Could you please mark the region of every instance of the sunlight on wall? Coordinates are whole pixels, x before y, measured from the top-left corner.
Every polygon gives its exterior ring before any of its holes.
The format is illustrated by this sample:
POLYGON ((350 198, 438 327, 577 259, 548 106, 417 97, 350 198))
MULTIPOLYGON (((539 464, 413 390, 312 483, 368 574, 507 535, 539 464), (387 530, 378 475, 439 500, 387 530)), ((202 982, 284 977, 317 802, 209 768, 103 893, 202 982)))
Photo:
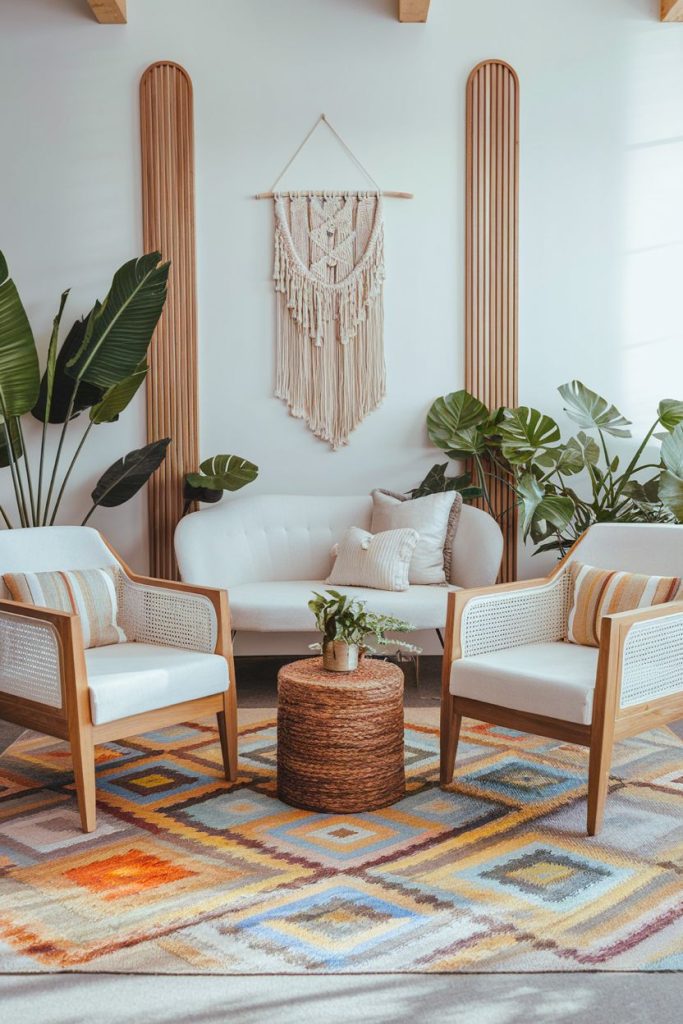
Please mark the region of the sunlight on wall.
POLYGON ((624 232, 623 298, 622 309, 623 356, 617 371, 625 414, 634 420, 634 434, 642 431, 652 422, 660 398, 683 398, 683 103, 683 41, 679 32, 675 38, 657 26, 634 35, 628 80, 626 174, 623 202, 624 232))

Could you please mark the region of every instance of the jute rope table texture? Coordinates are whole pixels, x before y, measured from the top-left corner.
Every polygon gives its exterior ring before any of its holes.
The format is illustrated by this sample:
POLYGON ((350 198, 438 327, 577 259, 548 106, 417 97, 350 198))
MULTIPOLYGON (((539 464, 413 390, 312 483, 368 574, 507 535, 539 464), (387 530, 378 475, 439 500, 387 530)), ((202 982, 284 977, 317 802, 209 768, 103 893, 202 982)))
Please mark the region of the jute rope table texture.
POLYGON ((403 696, 403 674, 397 666, 379 659, 363 659, 355 672, 344 674, 323 670, 321 658, 310 658, 289 664, 280 669, 278 676, 278 797, 289 805, 310 810, 343 813, 371 810, 387 806, 401 799, 405 792, 403 696))

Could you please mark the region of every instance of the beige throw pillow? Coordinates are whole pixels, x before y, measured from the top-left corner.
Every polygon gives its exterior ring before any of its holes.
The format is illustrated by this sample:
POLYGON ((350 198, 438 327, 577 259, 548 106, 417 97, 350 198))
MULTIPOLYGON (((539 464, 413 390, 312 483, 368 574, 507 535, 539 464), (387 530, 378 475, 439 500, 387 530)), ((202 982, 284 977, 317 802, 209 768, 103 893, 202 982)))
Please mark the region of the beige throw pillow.
POLYGON ((412 499, 407 499, 386 491, 376 490, 372 492, 373 504, 371 529, 373 533, 404 528, 412 528, 418 532, 419 538, 410 567, 409 576, 411 584, 444 585, 450 580, 450 558, 453 540, 459 519, 462 497, 458 492, 444 492, 412 499))
POLYGON ((327 580, 327 584, 364 587, 390 591, 406 591, 409 586, 409 567, 419 537, 415 529, 399 529, 373 534, 356 527, 350 527, 346 531, 340 543, 335 546, 336 559, 330 575, 327 580))
POLYGON ((85 649, 127 642, 126 634, 117 622, 118 606, 116 587, 116 569, 107 567, 87 570, 4 574, 3 579, 13 600, 36 606, 50 608, 80 615, 85 649))

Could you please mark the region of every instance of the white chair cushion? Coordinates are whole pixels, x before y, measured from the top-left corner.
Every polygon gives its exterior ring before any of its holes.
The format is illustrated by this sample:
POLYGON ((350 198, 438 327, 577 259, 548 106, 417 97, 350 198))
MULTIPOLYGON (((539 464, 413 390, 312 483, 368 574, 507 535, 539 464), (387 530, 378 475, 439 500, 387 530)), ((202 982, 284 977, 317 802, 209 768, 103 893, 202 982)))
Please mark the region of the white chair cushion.
POLYGON ((226 660, 221 656, 144 643, 130 643, 90 649, 85 652, 92 720, 96 725, 222 692, 228 688, 229 680, 226 660))
POLYGON ((458 660, 453 663, 450 678, 450 694, 512 709, 581 724, 590 724, 598 656, 598 649, 559 642, 525 645, 458 660))
MULTIPOLYGON (((307 606, 313 591, 323 592, 329 586, 324 580, 304 580, 300 581, 282 581, 242 584, 231 588, 229 594, 232 625, 234 629, 263 632, 316 632, 314 616, 307 606)), ((392 592, 345 586, 333 587, 341 592, 367 601, 369 610, 406 619, 417 629, 432 629, 445 627, 448 592, 458 587, 415 586, 401 592, 392 592)))

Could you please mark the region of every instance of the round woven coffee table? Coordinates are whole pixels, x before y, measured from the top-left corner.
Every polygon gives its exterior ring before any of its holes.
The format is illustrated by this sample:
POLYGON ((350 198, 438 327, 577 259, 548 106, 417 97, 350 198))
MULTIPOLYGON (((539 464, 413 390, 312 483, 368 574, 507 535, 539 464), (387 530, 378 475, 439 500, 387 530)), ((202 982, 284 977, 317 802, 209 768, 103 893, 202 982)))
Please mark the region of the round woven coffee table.
POLYGON ((357 671, 348 674, 324 671, 321 658, 310 658, 289 664, 280 669, 278 676, 278 797, 292 806, 311 810, 342 813, 371 810, 387 806, 401 799, 405 792, 403 694, 403 674, 397 666, 383 660, 363 659, 357 671))

